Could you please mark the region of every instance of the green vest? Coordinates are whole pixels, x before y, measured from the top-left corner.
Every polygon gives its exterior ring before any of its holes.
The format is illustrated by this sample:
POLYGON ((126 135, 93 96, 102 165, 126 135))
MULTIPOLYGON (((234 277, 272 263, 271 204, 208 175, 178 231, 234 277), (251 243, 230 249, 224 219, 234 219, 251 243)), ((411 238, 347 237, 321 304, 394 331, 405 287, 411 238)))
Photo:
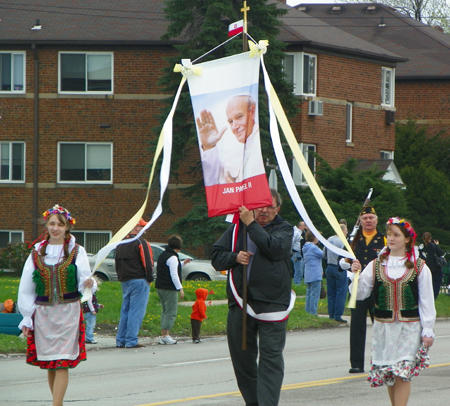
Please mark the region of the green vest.
POLYGON ((420 321, 418 301, 418 277, 424 265, 424 261, 419 258, 417 261, 417 267, 412 269, 407 268, 403 276, 398 280, 391 279, 386 275, 385 268, 377 258, 374 262, 374 285, 373 289, 375 298, 374 317, 378 322, 392 322, 396 320, 404 322, 420 321))
POLYGON ((81 295, 78 290, 77 275, 77 268, 75 264, 78 252, 79 245, 77 243, 67 258, 58 264, 52 265, 45 264, 44 259, 38 252, 34 250, 34 258, 35 269, 33 273, 33 281, 36 286, 36 291, 37 297, 35 303, 41 305, 51 305, 56 301, 59 303, 66 303, 78 301, 81 295))

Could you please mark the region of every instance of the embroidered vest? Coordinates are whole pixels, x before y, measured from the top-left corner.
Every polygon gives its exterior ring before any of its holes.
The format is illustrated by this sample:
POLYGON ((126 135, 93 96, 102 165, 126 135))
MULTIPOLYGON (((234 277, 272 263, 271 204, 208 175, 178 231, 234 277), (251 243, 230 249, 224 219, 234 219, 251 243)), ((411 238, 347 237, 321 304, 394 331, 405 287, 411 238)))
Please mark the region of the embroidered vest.
POLYGON ((424 265, 424 261, 420 259, 417 260, 417 268, 411 269, 407 269, 405 273, 401 278, 397 280, 389 278, 385 272, 385 268, 377 258, 374 262, 374 287, 375 305, 373 313, 376 320, 380 322, 392 322, 397 320, 404 322, 420 321, 418 301, 418 277, 424 265))
POLYGON ((68 258, 57 264, 53 265, 45 265, 44 258, 34 249, 34 258, 35 269, 33 273, 33 281, 36 285, 36 291, 37 297, 35 303, 41 305, 51 305, 55 302, 62 303, 66 303, 78 301, 81 295, 78 290, 77 275, 77 268, 75 263, 78 253, 79 244, 75 244, 68 258))

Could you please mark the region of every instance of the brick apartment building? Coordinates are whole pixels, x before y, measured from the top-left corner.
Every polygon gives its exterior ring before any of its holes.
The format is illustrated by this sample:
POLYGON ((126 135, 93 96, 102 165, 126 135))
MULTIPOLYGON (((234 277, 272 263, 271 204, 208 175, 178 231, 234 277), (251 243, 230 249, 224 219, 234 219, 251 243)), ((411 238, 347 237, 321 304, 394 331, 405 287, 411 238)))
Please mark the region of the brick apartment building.
MULTIPOLYGON (((57 203, 69 208, 76 219, 76 238, 91 252, 96 252, 138 209, 144 201, 148 169, 153 157, 149 144, 163 99, 167 97, 156 83, 167 56, 173 52, 172 44, 159 40, 167 25, 163 13, 163 2, 154 0, 68 1, 63 4, 55 0, 47 0, 44 5, 36 0, 23 0, 20 4, 2 8, 0 39, 1 76, 0 103, 0 147, 1 155, 0 178, 0 247, 9 241, 32 240, 42 231, 36 221, 44 210, 57 203)), ((314 160, 309 152, 315 151, 335 167, 352 157, 369 160, 391 157, 396 145, 391 111, 396 110, 394 70, 407 59, 279 2, 278 7, 287 7, 290 13, 282 19, 283 25, 280 38, 287 43, 285 68, 299 101, 299 114, 290 122, 310 165, 314 170, 314 160)), ((190 210, 190 202, 180 198, 179 189, 191 182, 181 171, 177 184, 171 183, 171 214, 164 213, 147 234, 152 241, 166 240, 165 233, 175 219, 190 210)), ((146 218, 150 217, 157 200, 153 197, 147 207, 146 218)), ((293 168, 294 179, 301 186, 302 178, 298 168, 293 168)), ((198 157, 198 151, 193 151, 193 157, 198 157)))

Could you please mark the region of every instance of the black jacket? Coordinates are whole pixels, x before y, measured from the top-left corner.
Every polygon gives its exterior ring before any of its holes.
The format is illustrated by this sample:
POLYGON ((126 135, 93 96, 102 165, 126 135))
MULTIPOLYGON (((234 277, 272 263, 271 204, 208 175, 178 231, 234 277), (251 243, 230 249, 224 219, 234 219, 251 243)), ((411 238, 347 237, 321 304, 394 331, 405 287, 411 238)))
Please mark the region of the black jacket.
MULTIPOLYGON (((254 221, 247 227, 248 235, 257 248, 253 258, 248 284, 248 302, 256 313, 274 312, 286 310, 290 302, 291 280, 290 264, 291 260, 291 246, 294 227, 277 215, 272 223, 263 228, 254 221)), ((236 252, 232 252, 232 232, 235 225, 231 225, 228 229, 213 246, 212 259, 212 265, 216 270, 233 269, 233 280, 240 298, 242 296, 243 266, 236 262, 237 253, 243 249, 243 223, 240 221, 238 238, 236 248, 236 252)), ((229 306, 236 304, 228 282, 227 290, 229 306)))
POLYGON ((443 253, 439 246, 434 243, 430 242, 426 245, 422 244, 419 245, 419 254, 420 258, 424 259, 431 272, 436 272, 438 273, 442 271, 442 267, 437 263, 435 255, 439 256, 439 257, 443 255, 443 253))
MULTIPOLYGON (((124 282, 133 279, 146 279, 150 284, 153 280, 152 272, 153 270, 153 259, 151 247, 145 239, 140 238, 132 242, 118 245, 116 249, 115 258, 116 271, 120 282, 124 282)), ((131 238, 135 235, 129 235, 125 238, 131 238)))
POLYGON ((377 258, 379 253, 385 246, 384 235, 378 231, 367 246, 365 238, 361 230, 359 239, 356 243, 354 249, 354 253, 357 259, 360 261, 362 270, 373 260, 377 258))
POLYGON ((173 282, 171 277, 169 268, 166 263, 169 258, 176 255, 178 262, 178 275, 181 283, 181 271, 182 267, 179 258, 178 254, 173 250, 171 248, 167 247, 164 252, 159 255, 157 263, 157 273, 156 277, 155 288, 159 289, 172 290, 177 290, 173 282))

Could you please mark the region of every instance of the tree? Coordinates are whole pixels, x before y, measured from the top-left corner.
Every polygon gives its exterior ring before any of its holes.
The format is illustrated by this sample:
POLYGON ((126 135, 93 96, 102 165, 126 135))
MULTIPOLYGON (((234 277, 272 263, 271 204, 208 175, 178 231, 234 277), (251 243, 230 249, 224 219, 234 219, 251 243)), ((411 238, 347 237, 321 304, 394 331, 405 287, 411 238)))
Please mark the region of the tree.
MULTIPOLYGON (((379 225, 382 230, 383 224, 390 217, 396 215, 404 217, 407 213, 407 207, 403 192, 398 185, 391 182, 382 180, 383 172, 379 171, 376 166, 366 171, 356 171, 357 160, 353 159, 334 169, 320 156, 316 155, 320 164, 317 168, 316 177, 325 197, 338 220, 342 218, 347 219, 349 232, 351 232, 363 205, 370 188, 373 188, 371 203, 376 209, 379 219, 379 225)), ((300 188, 299 192, 303 203, 307 210, 308 214, 318 230, 322 232, 326 238, 334 233, 312 194, 309 188, 300 188)), ((282 215, 293 224, 298 224, 299 216, 291 202, 287 200, 282 209, 282 215)))
POLYGON ((449 157, 450 145, 450 139, 444 137, 441 133, 431 137, 427 137, 427 128, 416 124, 414 120, 409 120, 406 125, 396 124, 396 142, 395 163, 406 185, 406 197, 410 219, 415 219, 414 224, 418 229, 419 235, 425 231, 431 232, 434 237, 446 244, 450 244, 450 222, 447 215, 442 215, 450 210, 450 161, 449 157))
MULTIPOLYGON (((160 81, 166 93, 173 95, 180 81, 180 73, 173 73, 173 66, 184 58, 189 58, 193 61, 202 56, 200 63, 242 52, 242 41, 236 39, 209 53, 214 48, 228 39, 228 25, 232 22, 242 19, 242 0, 168 0, 165 4, 166 17, 170 22, 167 33, 163 35, 162 40, 175 40, 182 43, 174 46, 178 54, 167 59, 169 63, 160 81)), ((222 217, 218 219, 208 218, 201 170, 200 159, 192 159, 190 164, 187 163, 186 156, 198 157, 198 143, 189 93, 186 87, 180 98, 174 118, 174 145, 183 145, 183 148, 173 148, 171 177, 175 179, 182 162, 184 170, 188 170, 192 179, 197 179, 197 183, 184 191, 186 197, 192 200, 194 208, 175 223, 171 231, 179 232, 188 244, 211 241, 226 226, 222 217), (193 226, 199 222, 200 230, 193 226)), ((291 115, 296 111, 296 100, 292 93, 292 86, 285 81, 282 64, 284 56, 283 51, 285 44, 277 39, 281 23, 277 18, 288 12, 274 3, 268 5, 268 0, 252 0, 248 14, 248 34, 256 40, 265 39, 269 40, 269 48, 264 58, 265 64, 274 86, 287 113, 291 115)), ((259 121, 263 158, 273 161, 273 152, 268 129, 269 117, 263 88, 261 86, 259 104, 259 121)), ((170 99, 160 118, 162 124, 174 99, 170 99)), ((170 205, 169 197, 166 204, 170 205)))

